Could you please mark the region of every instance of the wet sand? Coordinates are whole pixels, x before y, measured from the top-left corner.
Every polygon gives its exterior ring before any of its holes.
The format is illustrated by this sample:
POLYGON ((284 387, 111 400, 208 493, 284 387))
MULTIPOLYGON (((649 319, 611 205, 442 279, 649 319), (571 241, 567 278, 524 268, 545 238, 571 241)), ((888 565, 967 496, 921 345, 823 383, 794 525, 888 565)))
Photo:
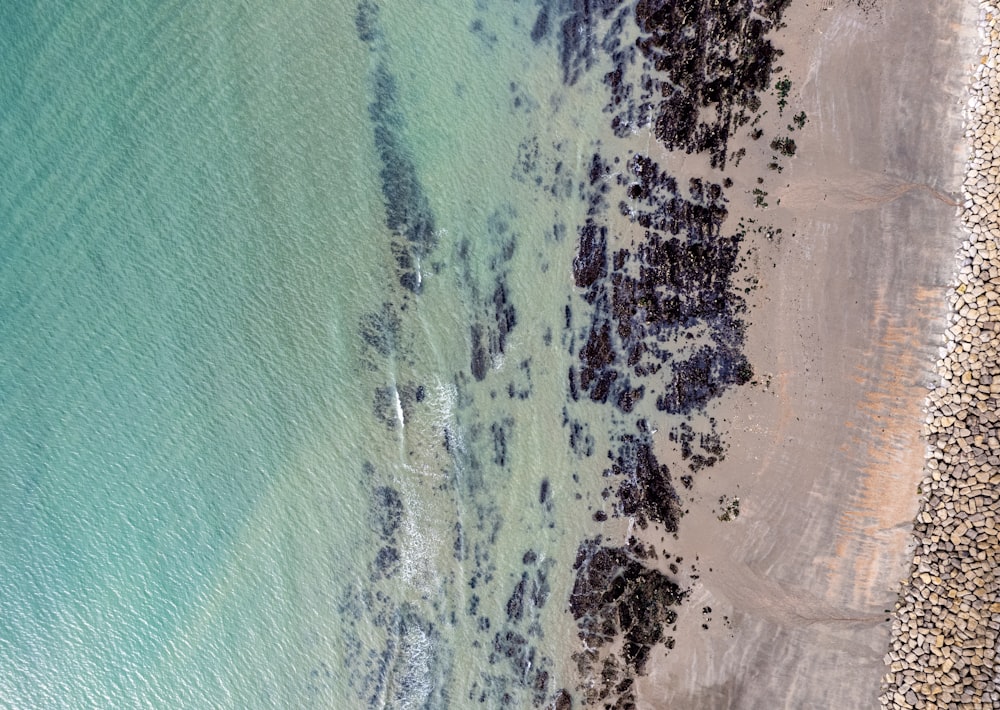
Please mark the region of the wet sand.
MULTIPOLYGON (((777 39, 792 88, 785 116, 768 115, 772 131, 801 108, 809 121, 796 135, 798 154, 781 174, 767 172, 761 147, 746 140, 748 157, 730 174, 747 204, 731 204, 730 225, 745 215, 784 230, 775 240, 748 237, 758 288, 751 293, 747 349, 758 383, 734 390, 709 408, 730 448, 724 461, 699 473, 691 491, 680 489, 687 511, 670 551, 684 558, 680 571, 692 592, 679 612, 676 648, 650 663, 650 673, 639 681, 640 708, 876 708, 890 631, 889 615, 911 558, 910 538, 924 459, 923 407, 945 325, 948 289, 961 236, 956 209, 963 173, 962 107, 976 49, 975 6, 964 0, 936 3, 887 0, 868 10, 851 1, 800 2, 790 6, 777 39), (739 516, 730 522, 720 521, 720 496, 739 497, 739 516), (768 209, 754 207, 751 195, 758 175, 766 178, 768 209)), ((678 462, 672 443, 660 435, 661 461, 678 462)))

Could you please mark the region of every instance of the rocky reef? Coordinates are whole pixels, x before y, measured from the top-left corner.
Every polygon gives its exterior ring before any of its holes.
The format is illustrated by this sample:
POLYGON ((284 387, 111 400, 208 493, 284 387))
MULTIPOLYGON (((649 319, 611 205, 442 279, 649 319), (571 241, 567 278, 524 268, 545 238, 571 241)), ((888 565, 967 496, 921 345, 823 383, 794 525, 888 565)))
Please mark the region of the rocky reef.
MULTIPOLYGON (((704 413, 712 400, 753 378, 752 367, 743 353, 746 303, 734 281, 742 263, 743 230, 724 232, 727 210, 725 167, 731 158, 730 141, 761 107, 760 93, 769 88, 779 51, 767 36, 778 25, 789 0, 733 2, 642 0, 634 4, 607 1, 596 3, 544 3, 532 36, 539 41, 550 28, 559 26, 564 81, 571 85, 596 66, 611 67, 602 78, 609 95, 605 108, 613 134, 622 139, 647 128, 667 151, 706 156, 714 175, 677 178, 648 151, 636 152, 629 141, 597 147, 578 191, 588 210, 578 227, 573 276, 585 306, 573 308, 574 320, 588 323, 571 348, 576 360, 568 372, 569 396, 616 409, 609 466, 602 474, 613 482, 604 492, 613 502, 609 511, 596 511, 594 520, 605 521, 609 512, 665 534, 676 531, 681 515, 674 477, 653 451, 650 424, 637 408, 647 400, 665 414, 688 417, 704 413), (613 231, 623 218, 630 224, 631 244, 613 231)), ((640 548, 616 546, 598 537, 581 542, 576 565, 576 581, 570 605, 586 650, 577 655, 584 703, 618 708, 635 707, 634 678, 644 672, 651 647, 673 645, 668 633, 685 594, 640 548)), ((712 433, 710 448, 689 459, 683 482, 689 488, 698 470, 717 461, 724 448, 712 433)), ((790 158, 795 149, 777 151, 790 158)))

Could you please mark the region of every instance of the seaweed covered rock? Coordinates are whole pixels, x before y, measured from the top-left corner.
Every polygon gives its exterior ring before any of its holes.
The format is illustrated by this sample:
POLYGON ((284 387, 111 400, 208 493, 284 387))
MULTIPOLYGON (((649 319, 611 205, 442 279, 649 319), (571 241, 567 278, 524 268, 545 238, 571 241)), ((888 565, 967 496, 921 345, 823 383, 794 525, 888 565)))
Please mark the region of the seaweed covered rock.
POLYGON ((613 674, 601 673, 601 687, 587 691, 589 701, 617 696, 622 700, 635 702, 632 688, 634 676, 644 674, 651 649, 658 644, 672 644, 666 629, 676 622, 676 607, 686 595, 677 584, 657 569, 648 566, 628 547, 611 547, 602 544, 601 535, 581 543, 574 566, 576 577, 570 600, 570 610, 579 627, 581 639, 590 651, 578 655, 577 662, 592 670, 598 666, 616 669, 613 674), (601 650, 608 644, 619 638, 622 642, 618 653, 601 650))

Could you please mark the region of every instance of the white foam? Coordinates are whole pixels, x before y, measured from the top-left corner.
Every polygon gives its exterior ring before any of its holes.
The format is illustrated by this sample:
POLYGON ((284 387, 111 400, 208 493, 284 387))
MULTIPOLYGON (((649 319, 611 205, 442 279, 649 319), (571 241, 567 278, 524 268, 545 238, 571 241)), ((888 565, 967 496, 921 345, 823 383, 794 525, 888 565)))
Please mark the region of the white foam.
POLYGON ((411 586, 425 594, 436 594, 439 590, 439 581, 435 559, 438 551, 443 549, 444 543, 434 532, 434 526, 430 523, 432 519, 423 508, 420 495, 411 478, 403 477, 396 480, 396 484, 401 491, 406 502, 406 511, 401 528, 403 533, 400 538, 401 556, 401 577, 411 586))
POLYGON ((453 419, 458 395, 457 386, 452 383, 443 383, 439 381, 434 387, 434 392, 430 399, 429 404, 435 413, 435 426, 442 432, 449 426, 453 419))

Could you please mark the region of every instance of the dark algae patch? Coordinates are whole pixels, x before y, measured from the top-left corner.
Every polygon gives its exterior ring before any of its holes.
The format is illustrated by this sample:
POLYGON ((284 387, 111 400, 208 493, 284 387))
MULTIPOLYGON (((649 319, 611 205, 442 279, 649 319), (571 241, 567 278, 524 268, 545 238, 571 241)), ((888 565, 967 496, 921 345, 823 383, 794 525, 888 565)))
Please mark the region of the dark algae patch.
POLYGON ((532 549, 522 556, 522 571, 505 605, 503 617, 493 637, 488 663, 499 670, 506 669, 507 673, 496 675, 492 672, 486 672, 470 694, 469 700, 492 707, 512 706, 512 697, 509 692, 509 683, 514 683, 529 694, 533 707, 542 707, 553 697, 553 661, 538 651, 535 641, 543 635, 540 619, 540 612, 549 600, 552 591, 547 577, 554 561, 550 559, 541 561, 532 549))
POLYGON ((436 244, 435 219, 405 138, 406 120, 399 106, 397 79, 389 70, 386 41, 380 25, 378 6, 368 1, 360 3, 356 16, 356 26, 359 38, 367 44, 376 61, 371 77, 372 97, 368 110, 373 129, 376 150, 381 164, 379 173, 385 210, 385 224, 392 236, 390 247, 395 261, 398 279, 401 286, 413 293, 421 291, 420 261, 427 257, 436 244))

